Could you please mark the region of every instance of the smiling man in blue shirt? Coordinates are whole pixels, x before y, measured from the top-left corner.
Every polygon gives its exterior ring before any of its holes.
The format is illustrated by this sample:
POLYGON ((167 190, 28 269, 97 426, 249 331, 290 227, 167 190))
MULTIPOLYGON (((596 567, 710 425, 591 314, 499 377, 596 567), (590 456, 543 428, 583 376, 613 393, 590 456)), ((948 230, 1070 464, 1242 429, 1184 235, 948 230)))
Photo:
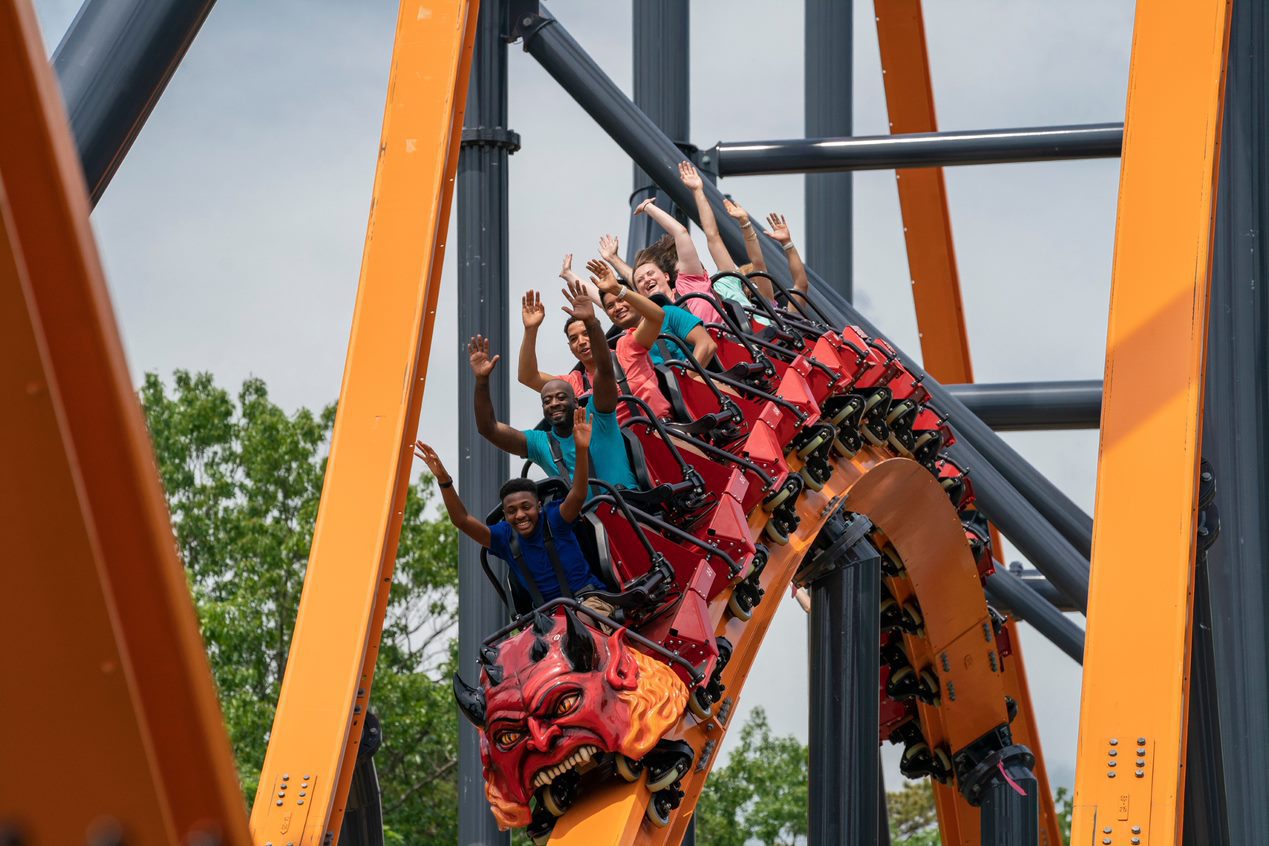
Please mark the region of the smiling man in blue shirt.
MULTIPOLYGON (((573 431, 577 398, 571 385, 562 380, 549 380, 540 391, 543 413, 550 427, 549 431, 518 430, 496 419, 489 389, 489 377, 501 356, 490 357, 488 340, 476 335, 468 344, 469 362, 475 377, 475 416, 479 433, 500 449, 520 457, 527 457, 549 475, 572 480, 577 459, 573 431)), ((590 461, 594 477, 617 487, 638 488, 615 413, 618 392, 612 360, 602 328, 594 312, 594 304, 581 283, 571 283, 563 293, 570 304, 563 311, 581 321, 586 328, 594 360, 593 394, 585 415, 594 429, 590 445, 590 461)))

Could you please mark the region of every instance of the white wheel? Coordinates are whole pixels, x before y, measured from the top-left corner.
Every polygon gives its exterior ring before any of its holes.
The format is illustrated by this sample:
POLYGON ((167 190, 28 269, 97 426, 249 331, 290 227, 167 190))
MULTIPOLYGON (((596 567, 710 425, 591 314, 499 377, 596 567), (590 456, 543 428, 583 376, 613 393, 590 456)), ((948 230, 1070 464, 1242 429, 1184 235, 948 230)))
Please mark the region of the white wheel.
POLYGON ((763 503, 763 509, 769 513, 773 511, 790 497, 791 491, 788 486, 782 486, 773 496, 770 500, 763 503))
POLYGON ((688 700, 688 709, 699 721, 703 722, 707 721, 712 717, 713 711, 713 705, 704 706, 701 702, 699 698, 701 691, 698 689, 693 691, 688 700))
POLYGON ((639 779, 642 773, 642 766, 637 762, 619 753, 615 757, 615 767, 616 771, 621 778, 627 782, 633 783, 639 779))
POLYGON ((822 432, 797 451, 797 454, 800 459, 804 459, 820 448, 826 441, 829 436, 828 432, 822 432))
POLYGON ((836 453, 841 457, 845 459, 851 459, 857 454, 858 450, 849 447, 839 438, 834 438, 833 447, 836 453))
POLYGON ((649 802, 645 814, 647 820, 656 828, 664 828, 669 824, 670 816, 670 812, 668 807, 663 814, 654 795, 649 802))
POLYGON ((766 525, 765 530, 767 536, 770 540, 778 545, 784 545, 788 543, 789 539, 788 535, 781 533, 779 529, 775 526, 773 521, 769 521, 766 525))
POLYGON ((819 481, 809 472, 807 468, 804 468, 798 473, 803 479, 806 488, 818 492, 824 487, 824 482, 819 481))
POLYGON ((873 432, 869 426, 865 425, 861 427, 861 431, 865 438, 873 445, 878 447, 883 446, 887 443, 886 440, 877 437, 873 432))
POLYGON ((685 770, 682 766, 676 764, 654 782, 649 781, 648 789, 654 794, 669 787, 681 778, 685 770))
POLYGON ((927 431, 922 434, 916 441, 913 450, 914 452, 919 451, 927 444, 933 440, 937 436, 937 432, 927 431))
POLYGON ((567 808, 560 805, 557 801, 549 784, 543 792, 543 803, 547 810, 555 817, 560 817, 566 812, 567 808))
POLYGON ((863 414, 865 415, 882 401, 882 391, 875 391, 868 399, 864 407, 863 414))
POLYGON ((897 439, 893 433, 889 436, 888 441, 889 445, 894 449, 896 453, 903 457, 911 457, 912 453, 897 439))
MULTIPOLYGON (((739 599, 734 590, 728 602, 728 609, 735 618, 743 622, 747 622, 752 616, 752 610, 743 604, 739 599)), ((694 696, 689 699, 689 706, 691 708, 694 696)), ((703 717, 700 719, 707 719, 707 717, 703 717)), ((787 536, 784 542, 787 543, 787 536)))

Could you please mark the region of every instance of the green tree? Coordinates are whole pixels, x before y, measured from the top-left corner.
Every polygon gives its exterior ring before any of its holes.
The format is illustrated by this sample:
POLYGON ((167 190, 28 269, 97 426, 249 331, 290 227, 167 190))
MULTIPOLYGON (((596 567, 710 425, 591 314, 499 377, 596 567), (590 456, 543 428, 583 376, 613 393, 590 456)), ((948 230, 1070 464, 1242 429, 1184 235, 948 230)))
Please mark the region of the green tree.
POLYGON ((1071 840, 1071 831, 1073 811, 1073 793, 1067 787, 1059 787, 1054 798, 1057 819, 1064 846, 1070 846, 1071 840))
POLYGON ((937 846, 941 842, 937 820, 937 814, 932 787, 928 779, 905 781, 900 790, 887 792, 887 808, 892 846, 937 846))
POLYGON ((724 766, 715 768, 704 788, 697 810, 697 840, 704 846, 735 846, 755 839, 766 846, 791 846, 804 840, 807 834, 807 747, 792 736, 774 737, 764 710, 756 707, 741 729, 739 746, 733 750, 724 766))
MULTIPOLYGON (((288 652, 317 512, 335 409, 332 404, 315 413, 302 408, 289 415, 271 401, 263 381, 248 378, 235 396, 215 384, 210 374, 176 371, 170 391, 156 374, 147 374, 140 393, 173 520, 246 797, 254 796, 288 652)), ((447 680, 454 661, 453 629, 456 618, 456 533, 447 521, 430 518, 430 479, 425 478, 408 493, 393 586, 371 700, 383 723, 384 744, 377 756, 386 826, 397 843, 456 841, 456 716, 447 680)))

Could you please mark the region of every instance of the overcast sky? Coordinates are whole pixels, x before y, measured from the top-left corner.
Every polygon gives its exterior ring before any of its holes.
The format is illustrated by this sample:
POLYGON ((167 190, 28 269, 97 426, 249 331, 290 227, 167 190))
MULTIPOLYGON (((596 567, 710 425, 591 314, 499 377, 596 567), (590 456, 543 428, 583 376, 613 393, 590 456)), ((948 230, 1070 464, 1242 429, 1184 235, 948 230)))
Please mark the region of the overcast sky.
MULTIPOLYGON (((282 407, 320 406, 338 395, 358 276, 397 7, 388 1, 283 0, 255 3, 222 1, 211 14, 92 218, 135 381, 146 371, 209 370, 231 390, 249 375, 262 377, 282 407)), ((1118 160, 948 169, 949 203, 977 380, 1096 379, 1102 376, 1118 160)), ((1133 5, 1129 0, 1075 0, 1058 4, 996 0, 926 4, 926 32, 942 130, 1088 123, 1123 120, 1133 5)), ((510 123, 524 145, 511 161, 511 289, 515 303, 528 287, 545 289, 553 313, 560 255, 591 256, 601 232, 626 234, 631 168, 621 152, 518 46, 511 47, 510 123)), ((692 5, 692 140, 697 144, 803 135, 802 4, 730 0, 696 0, 692 5)), ((893 172, 868 172, 855 176, 855 291, 862 310, 910 353, 919 353, 893 172)), ((764 705, 776 730, 806 737, 805 617, 786 601, 746 685, 740 712, 764 705)), ((1045 754, 1055 786, 1073 782, 1080 677, 1077 666, 1024 626, 1023 643, 1045 754)), ((555 0, 551 10, 625 91, 631 87, 630 4, 555 0)), ((1087 510, 1092 511, 1097 440, 1095 431, 1010 435, 1007 439, 1087 510)), ((462 366, 453 318, 438 320, 420 432, 454 465, 457 417, 456 368, 462 366)), ((854 45, 855 134, 884 134, 887 124, 871 3, 856 2, 854 45)), ((803 230, 803 178, 796 176, 727 178, 721 185, 755 213, 785 212, 797 241, 803 230)), ((50 53, 73 18, 79 0, 36 0, 50 53)), ((513 386, 512 422, 530 426, 540 415, 528 391, 513 386)), ((540 352, 544 366, 562 369, 572 362, 547 331, 540 352)), ((453 314, 455 274, 452 255, 443 274, 440 314, 453 314)), ((897 785, 894 751, 888 754, 887 783, 897 785)), ((521 326, 513 316, 510 353, 518 347, 521 326)))

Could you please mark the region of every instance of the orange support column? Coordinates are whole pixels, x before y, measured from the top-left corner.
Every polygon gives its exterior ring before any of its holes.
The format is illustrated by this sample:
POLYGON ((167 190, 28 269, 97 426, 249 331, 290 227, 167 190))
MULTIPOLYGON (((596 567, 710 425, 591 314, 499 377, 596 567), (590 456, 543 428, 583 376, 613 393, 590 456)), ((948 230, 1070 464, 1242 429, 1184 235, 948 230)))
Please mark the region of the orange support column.
POLYGON ((477 17, 477 0, 401 1, 377 169, 349 348, 315 534, 286 671, 251 821, 255 843, 324 845, 338 835, 369 696, 394 566, 428 361, 477 17))
MULTIPOLYGON (((899 170, 896 175, 924 367, 939 380, 972 384, 973 374, 943 173, 941 168, 899 170)), ((875 10, 891 134, 933 132, 938 129, 920 0, 876 0, 875 10)), ((1005 624, 1014 649, 1012 659, 1003 663, 1006 693, 1018 704, 1018 713, 1011 726, 1015 741, 1030 748, 1037 758, 1033 769, 1040 790, 1041 846, 1059 846, 1062 841, 1030 697, 1017 623, 1010 619, 1005 624)), ((954 801, 950 790, 936 785, 943 807, 954 801)), ((1000 534, 992 527, 992 547, 998 557, 1002 548, 1000 534)), ((969 831, 962 842, 976 842, 977 833, 969 831)))
POLYGON ((0 462, 0 521, 5 547, 0 573, 0 675, 9 684, 0 700, 0 826, 16 824, 23 843, 114 842, 113 829, 130 843, 163 845, 212 839, 228 845, 249 841, 242 798, 183 569, 177 553, 142 413, 134 393, 89 224, 89 200, 57 86, 28 0, 0 0, 0 181, 3 186, 3 242, 0 254, 0 432, 6 455, 0 462))
POLYGON ((1072 843, 1180 843, 1182 835, 1196 516, 1211 255, 1229 20, 1229 1, 1139 2, 1133 40, 1114 256, 1100 449, 1072 843))

